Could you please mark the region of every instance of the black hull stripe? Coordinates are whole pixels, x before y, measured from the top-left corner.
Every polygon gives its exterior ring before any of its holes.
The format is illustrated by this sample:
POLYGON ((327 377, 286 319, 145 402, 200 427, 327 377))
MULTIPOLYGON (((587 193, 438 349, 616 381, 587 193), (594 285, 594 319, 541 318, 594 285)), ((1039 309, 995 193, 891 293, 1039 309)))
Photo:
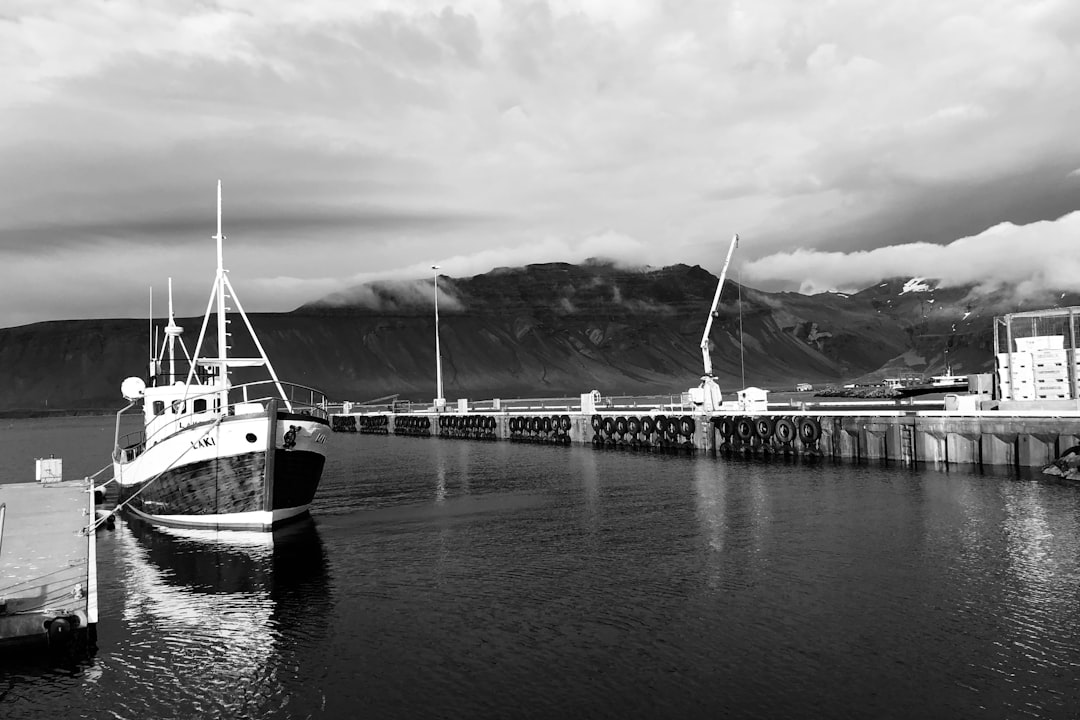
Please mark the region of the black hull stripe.
POLYGON ((171 468, 151 483, 121 487, 121 501, 130 500, 129 507, 143 515, 213 515, 276 510, 306 506, 311 502, 320 483, 325 457, 318 452, 290 450, 274 450, 272 497, 267 508, 265 481, 266 457, 263 451, 222 458, 216 458, 171 468))

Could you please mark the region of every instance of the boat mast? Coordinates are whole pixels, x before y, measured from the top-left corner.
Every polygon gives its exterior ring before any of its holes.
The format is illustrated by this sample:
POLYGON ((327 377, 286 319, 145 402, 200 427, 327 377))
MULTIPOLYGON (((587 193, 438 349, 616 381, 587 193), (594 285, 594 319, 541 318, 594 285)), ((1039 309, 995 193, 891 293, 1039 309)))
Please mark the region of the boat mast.
POLYGON ((153 309, 153 289, 150 285, 149 298, 149 333, 148 337, 149 357, 149 376, 148 378, 149 384, 154 384, 154 380, 156 376, 156 367, 155 360, 156 346, 154 334, 153 309))
POLYGON ((172 289, 171 276, 168 280, 168 291, 169 309, 168 322, 165 331, 168 341, 169 365, 169 384, 175 383, 176 379, 175 354, 175 343, 183 331, 181 327, 176 325, 174 317, 172 289))
POLYGON ((225 290, 226 283, 223 262, 222 203, 221 182, 219 178, 217 185, 217 231, 215 238, 217 245, 217 263, 216 286, 217 313, 218 357, 218 369, 221 385, 220 408, 223 410, 228 407, 228 387, 227 348, 225 290))

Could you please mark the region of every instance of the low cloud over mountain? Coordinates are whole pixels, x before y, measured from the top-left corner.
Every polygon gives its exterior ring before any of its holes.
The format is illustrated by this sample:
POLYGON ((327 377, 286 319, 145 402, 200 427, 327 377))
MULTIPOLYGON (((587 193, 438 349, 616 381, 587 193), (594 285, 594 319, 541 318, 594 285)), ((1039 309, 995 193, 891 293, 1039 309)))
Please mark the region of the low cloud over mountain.
MULTIPOLYGON (((500 269, 474 277, 440 277, 440 329, 446 397, 451 398, 571 396, 596 388, 605 394, 677 394, 698 383, 703 366, 699 342, 718 278, 696 265, 630 269, 596 261, 580 265, 552 263, 500 269)), ((711 357, 722 388, 728 393, 747 385, 789 389, 797 380, 818 384, 905 374, 936 374, 949 365, 955 373, 988 371, 992 365, 992 317, 1016 295, 1009 286, 994 292, 976 292, 973 285, 949 287, 937 279, 904 277, 887 279, 854 293, 770 293, 728 282, 725 286, 710 340, 711 357)), ((381 282, 354 288, 286 313, 250 316, 280 376, 324 389, 335 399, 363 400, 397 393, 414 400, 431 400, 435 391, 433 280, 404 283, 381 282)), ((0 409, 115 407, 120 401, 120 381, 145 369, 148 330, 145 320, 87 320, 50 322, 0 330, 0 370, 8 380, 0 409)), ((1052 305, 1080 304, 1080 295, 1061 290, 1052 305)), ((190 333, 199 328, 200 318, 179 319, 190 333)), ((235 338, 239 355, 252 351, 235 338)))

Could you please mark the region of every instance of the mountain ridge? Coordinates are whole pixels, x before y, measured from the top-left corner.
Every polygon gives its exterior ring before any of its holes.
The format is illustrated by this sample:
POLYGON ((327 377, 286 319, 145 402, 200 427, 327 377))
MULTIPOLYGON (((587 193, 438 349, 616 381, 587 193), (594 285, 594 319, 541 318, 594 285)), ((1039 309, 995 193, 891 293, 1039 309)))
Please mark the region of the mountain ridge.
MULTIPOLYGON (((439 277, 440 334, 446 398, 573 396, 596 388, 605 394, 677 394, 698 383, 703 368, 699 343, 718 278, 698 266, 678 264, 660 268, 623 268, 597 261, 584 264, 548 263, 492 271, 467 278, 439 277)), ((788 389, 796 382, 827 383, 879 379, 896 374, 939 374, 948 366, 956 373, 990 371, 993 360, 993 314, 1008 305, 1009 290, 979 295, 971 288, 945 288, 922 278, 913 291, 910 278, 890 278, 855 293, 770 293, 726 281, 710 338, 710 354, 722 389, 728 393, 746 384, 788 389)), ((434 328, 432 279, 422 281, 373 283, 350 288, 283 313, 250 313, 250 318, 280 377, 323 389, 335 400, 362 400, 393 394, 428 402, 434 395, 434 328)), ((119 383, 127 376, 144 374, 149 357, 146 319, 56 320, 0 330, 0 372, 9 380, 0 396, 0 410, 120 406, 119 383)), ((177 319, 188 330, 201 327, 201 318, 177 319)), ((1080 297, 1064 292, 1057 300, 1080 303, 1080 297)), ((234 351, 241 356, 254 350, 240 344, 234 351)), ((214 343, 212 323, 206 343, 214 343)))

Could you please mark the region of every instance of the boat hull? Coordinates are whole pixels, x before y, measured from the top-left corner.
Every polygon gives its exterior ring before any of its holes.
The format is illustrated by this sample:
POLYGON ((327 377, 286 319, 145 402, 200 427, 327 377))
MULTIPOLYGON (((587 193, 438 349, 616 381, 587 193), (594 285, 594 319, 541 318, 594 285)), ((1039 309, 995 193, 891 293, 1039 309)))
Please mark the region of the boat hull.
POLYGON ((328 435, 328 424, 320 418, 271 411, 243 416, 230 416, 219 421, 198 422, 151 446, 132 459, 114 463, 124 509, 145 520, 165 526, 216 529, 267 530, 306 513, 321 480, 325 459, 324 444, 328 435))

